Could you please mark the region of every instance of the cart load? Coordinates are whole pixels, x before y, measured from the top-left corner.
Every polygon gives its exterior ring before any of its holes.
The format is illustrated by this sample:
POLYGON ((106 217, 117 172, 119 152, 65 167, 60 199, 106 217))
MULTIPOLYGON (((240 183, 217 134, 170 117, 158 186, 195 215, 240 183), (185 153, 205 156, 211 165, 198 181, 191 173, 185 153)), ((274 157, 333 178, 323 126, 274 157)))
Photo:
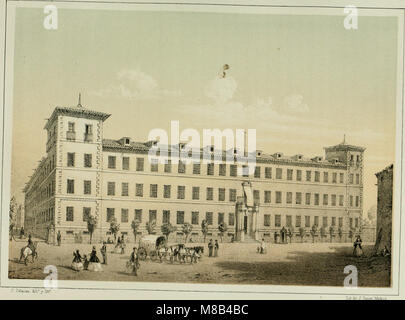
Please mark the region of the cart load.
POLYGON ((152 235, 147 235, 142 237, 139 241, 138 251, 138 255, 140 260, 145 260, 149 256, 152 261, 156 260, 158 256, 158 250, 166 246, 166 239, 164 236, 152 235))

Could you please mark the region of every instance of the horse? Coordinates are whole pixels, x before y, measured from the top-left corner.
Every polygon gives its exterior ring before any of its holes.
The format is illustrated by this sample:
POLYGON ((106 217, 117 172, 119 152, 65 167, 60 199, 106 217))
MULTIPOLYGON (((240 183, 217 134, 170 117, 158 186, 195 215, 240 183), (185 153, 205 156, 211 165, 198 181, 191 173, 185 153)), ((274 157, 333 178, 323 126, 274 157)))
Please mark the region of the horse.
POLYGON ((19 263, 24 257, 24 264, 27 265, 29 255, 30 256, 32 256, 32 262, 34 262, 34 260, 38 258, 37 247, 37 242, 33 242, 32 247, 32 248, 29 246, 28 245, 22 248, 21 247, 19 263))
POLYGON ((168 247, 164 246, 159 246, 157 250, 157 254, 160 260, 160 262, 163 262, 163 259, 166 260, 168 255, 170 255, 170 251, 169 251, 170 249, 168 247))
POLYGON ((186 254, 187 254, 184 244, 176 244, 178 245, 173 245, 169 247, 169 251, 170 261, 172 263, 176 260, 180 262, 180 263, 185 262, 186 254))
POLYGON ((204 250, 205 249, 201 246, 196 246, 192 247, 187 247, 186 250, 187 254, 186 256, 186 260, 189 260, 191 264, 193 263, 197 263, 200 258, 201 260, 201 256, 204 250))
POLYGON ((180 263, 186 263, 186 260, 188 252, 187 251, 184 245, 185 244, 179 244, 178 247, 177 254, 177 258, 180 263))

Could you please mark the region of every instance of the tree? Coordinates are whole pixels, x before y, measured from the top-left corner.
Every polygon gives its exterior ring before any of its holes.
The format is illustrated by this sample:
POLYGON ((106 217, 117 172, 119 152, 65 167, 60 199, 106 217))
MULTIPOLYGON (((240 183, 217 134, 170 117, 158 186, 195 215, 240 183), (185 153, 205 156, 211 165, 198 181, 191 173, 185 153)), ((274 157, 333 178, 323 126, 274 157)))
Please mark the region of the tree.
POLYGON ((170 223, 170 222, 166 223, 161 226, 162 235, 163 233, 166 237, 167 242, 168 241, 169 235, 173 232, 177 230, 177 228, 170 223))
POLYGON ((332 244, 333 238, 335 231, 333 226, 330 226, 329 231, 330 237, 330 241, 332 244))
POLYGON ((148 234, 154 234, 155 232, 156 225, 156 221, 155 220, 151 220, 146 223, 146 228, 148 232, 148 234))
POLYGON ((306 232, 305 228, 301 227, 299 229, 299 234, 301 239, 301 243, 303 243, 303 238, 305 237, 306 233, 306 232))
POLYGON ((225 222, 221 222, 218 226, 218 229, 220 233, 221 242, 223 242, 223 238, 224 234, 228 229, 228 227, 226 223, 225 222))
POLYGON ((311 229, 310 233, 312 237, 312 241, 314 244, 315 240, 315 236, 317 235, 318 227, 316 224, 314 224, 311 229))
POLYGON ((183 234, 184 232, 185 238, 185 243, 187 243, 187 241, 188 237, 191 232, 193 228, 193 226, 189 223, 185 223, 184 225, 183 223, 182 230, 183 234))
POLYGON ((134 219, 131 224, 131 227, 133 231, 134 237, 134 241, 136 244, 136 239, 139 228, 139 227, 141 223, 138 219, 134 219))
POLYGON ((341 243, 342 239, 343 233, 342 227, 339 227, 338 230, 338 235, 341 243))
POLYGON ((205 244, 206 237, 208 233, 208 222, 207 224, 206 220, 202 220, 201 225, 201 231, 203 235, 203 241, 205 244))
POLYGON ((10 240, 12 240, 13 236, 13 232, 16 221, 17 202, 14 196, 13 196, 10 201, 9 212, 9 232, 10 240))
POLYGON ((120 226, 117 222, 117 220, 114 216, 110 221, 110 231, 113 235, 114 237, 114 241, 116 241, 117 235, 120 228, 120 226))
POLYGON ((87 229, 89 233, 90 237, 90 245, 92 242, 92 237, 97 225, 97 218, 91 215, 89 215, 86 220, 87 224, 87 229))

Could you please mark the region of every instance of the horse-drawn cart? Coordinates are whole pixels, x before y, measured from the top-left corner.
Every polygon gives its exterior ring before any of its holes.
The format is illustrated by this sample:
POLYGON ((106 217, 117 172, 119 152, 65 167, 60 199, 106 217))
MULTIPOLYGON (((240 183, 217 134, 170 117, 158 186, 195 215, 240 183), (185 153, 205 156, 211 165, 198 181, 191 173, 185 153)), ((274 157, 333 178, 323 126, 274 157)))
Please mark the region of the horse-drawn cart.
POLYGON ((148 236, 143 236, 139 241, 138 251, 138 255, 140 260, 145 260, 149 256, 152 261, 156 260, 158 256, 158 250, 166 245, 166 239, 164 236, 152 235, 146 235, 148 236))

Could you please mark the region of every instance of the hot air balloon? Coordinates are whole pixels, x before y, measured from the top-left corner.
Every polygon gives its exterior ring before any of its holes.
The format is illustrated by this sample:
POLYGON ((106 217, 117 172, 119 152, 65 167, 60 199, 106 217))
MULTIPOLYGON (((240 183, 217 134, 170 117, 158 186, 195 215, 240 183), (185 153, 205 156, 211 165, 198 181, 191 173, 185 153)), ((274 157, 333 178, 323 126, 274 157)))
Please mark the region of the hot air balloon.
POLYGON ((230 68, 228 64, 224 64, 223 69, 222 77, 225 78, 226 74, 225 70, 228 70, 230 68))

